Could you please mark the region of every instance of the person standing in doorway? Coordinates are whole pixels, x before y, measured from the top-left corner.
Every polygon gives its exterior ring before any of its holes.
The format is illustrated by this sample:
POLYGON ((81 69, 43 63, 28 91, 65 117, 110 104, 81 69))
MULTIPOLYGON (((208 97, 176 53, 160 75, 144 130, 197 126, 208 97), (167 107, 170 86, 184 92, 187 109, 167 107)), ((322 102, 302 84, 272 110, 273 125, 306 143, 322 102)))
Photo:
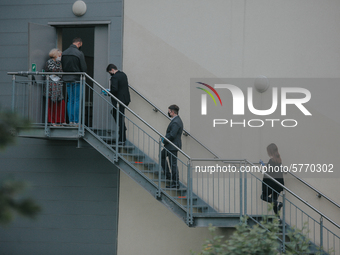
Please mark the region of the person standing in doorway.
MULTIPOLYGON (((80 101, 79 103, 80 93, 80 75, 76 74, 70 74, 68 75, 63 75, 63 80, 66 84, 67 93, 68 97, 67 104, 67 109, 69 120, 69 124, 73 126, 78 126, 79 120, 79 107, 80 101)), ((87 66, 85 60, 84 54, 80 50, 83 43, 81 38, 76 37, 73 40, 71 45, 62 54, 61 60, 64 73, 65 72, 87 72, 87 66)))
MULTIPOLYGON (((164 138, 164 148, 161 152, 161 165, 165 174, 167 180, 170 180, 170 185, 166 186, 168 188, 174 188, 179 189, 179 176, 177 164, 177 157, 178 149, 166 140, 164 138), (166 158, 168 158, 170 166, 170 168, 168 164, 166 158), (171 168, 171 174, 168 169, 171 168)), ((179 107, 176 105, 170 105, 168 108, 168 116, 172 119, 167 128, 165 137, 169 140, 180 149, 182 148, 181 136, 183 132, 183 123, 179 115, 178 116, 179 111, 179 107)))
MULTIPOLYGON (((128 79, 127 75, 123 72, 117 69, 117 66, 113 64, 109 64, 106 70, 111 76, 110 83, 111 81, 110 92, 125 105, 119 104, 119 130, 118 135, 119 133, 119 139, 118 143, 124 145, 126 141, 126 136, 125 113, 125 106, 128 106, 131 101, 128 84, 128 79)), ((112 108, 111 114, 117 123, 117 100, 111 97, 111 101, 113 105, 113 110, 112 108)))

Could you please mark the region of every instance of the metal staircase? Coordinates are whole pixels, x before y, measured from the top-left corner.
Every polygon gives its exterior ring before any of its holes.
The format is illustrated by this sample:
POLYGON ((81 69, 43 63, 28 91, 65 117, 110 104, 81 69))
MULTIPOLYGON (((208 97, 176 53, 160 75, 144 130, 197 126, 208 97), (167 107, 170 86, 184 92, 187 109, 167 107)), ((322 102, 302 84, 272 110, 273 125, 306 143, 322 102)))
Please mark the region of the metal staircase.
MULTIPOLYGON (((249 173, 241 171, 247 167, 257 167, 246 159, 221 159, 186 131, 184 132, 196 146, 203 146, 214 158, 193 158, 178 148, 179 154, 177 163, 180 175, 180 189, 172 189, 166 188, 167 181, 161 167, 160 158, 160 153, 164 148, 162 139, 166 139, 161 133, 131 109, 126 107, 125 121, 127 128, 127 142, 123 145, 117 144, 119 123, 115 123, 110 111, 114 107, 118 107, 119 102, 113 107, 110 98, 114 96, 105 91, 103 87, 86 74, 80 72, 82 92, 80 95, 81 107, 78 118, 82 120, 78 127, 69 126, 52 126, 47 124, 47 103, 43 96, 43 90, 47 90, 48 86, 50 73, 43 73, 15 72, 10 74, 13 78, 13 109, 21 115, 30 118, 33 123, 33 128, 29 130, 22 130, 19 135, 25 137, 52 139, 73 139, 78 141, 78 147, 83 146, 85 141, 99 152, 108 160, 117 166, 175 214, 190 227, 205 227, 211 224, 218 227, 233 227, 238 224, 242 215, 248 215, 251 224, 259 223, 264 215, 273 216, 273 212, 268 212, 266 203, 260 199, 262 187, 262 173, 249 173), (201 165, 221 167, 220 169, 233 169, 234 171, 222 171, 208 174, 202 170, 201 165), (86 96, 92 98, 91 103, 85 102, 86 96), (92 82, 93 86, 87 85, 86 78, 92 82)), ((310 239, 312 254, 314 254, 318 245, 326 252, 335 251, 331 254, 340 254, 340 226, 286 187, 280 198, 284 205, 281 211, 282 229, 280 241, 284 252, 287 240, 287 231, 294 226, 301 229, 303 224, 307 224, 310 232, 304 234, 310 239)), ((155 111, 161 111, 152 104, 155 111)))

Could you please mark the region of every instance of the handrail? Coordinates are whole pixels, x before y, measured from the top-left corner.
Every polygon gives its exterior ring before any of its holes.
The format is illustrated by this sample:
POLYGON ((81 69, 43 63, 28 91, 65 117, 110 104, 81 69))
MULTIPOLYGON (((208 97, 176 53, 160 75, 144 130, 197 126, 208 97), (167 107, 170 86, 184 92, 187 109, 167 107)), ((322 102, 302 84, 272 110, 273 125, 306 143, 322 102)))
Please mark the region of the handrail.
MULTIPOLYGON (((319 197, 320 196, 323 197, 331 203, 340 209, 340 205, 335 202, 331 199, 315 188, 303 180, 299 177, 294 174, 289 172, 289 174, 290 174, 298 180, 317 193, 319 197)), ((164 112, 149 100, 137 90, 133 87, 130 84, 129 87, 143 99, 163 115, 167 118, 170 119, 164 112)), ((192 135, 187 130, 183 129, 183 130, 186 134, 190 136, 203 147, 207 150, 218 159, 221 158, 211 150, 205 145, 203 144, 196 138, 192 135)))
MULTIPOLYGON (((133 111, 127 106, 112 94, 108 91, 105 92, 112 97, 118 102, 131 112, 131 113, 141 121, 152 130, 157 134, 163 138, 167 141, 172 145, 186 157, 190 160, 190 156, 188 155, 182 150, 174 144, 168 139, 164 136, 158 131, 154 128, 137 114, 133 111)), ((107 90, 106 89, 91 77, 87 74, 85 72, 85 76, 93 82, 103 90, 107 90)))
MULTIPOLYGON (((158 111, 168 119, 170 120, 169 116, 165 113, 159 108, 149 100, 133 87, 130 84, 129 86, 130 88, 142 98, 153 107, 157 110, 155 111, 158 112, 158 111)), ((216 153, 215 153, 205 145, 200 142, 197 138, 190 134, 191 133, 184 129, 183 130, 184 132, 191 137, 198 143, 213 155, 217 158, 219 158, 216 153)))
POLYGON ((288 173, 290 174, 301 182, 307 186, 311 189, 315 191, 318 195, 318 197, 323 197, 331 203, 340 209, 340 205, 335 202, 322 193, 306 182, 299 177, 294 174, 290 172, 288 173))
MULTIPOLYGON (((302 179, 296 175, 290 172, 287 173, 291 175, 299 181, 301 182, 309 188, 316 192, 318 195, 316 196, 320 197, 318 198, 323 197, 331 203, 340 209, 340 205, 335 202, 331 199, 318 190, 302 179)), ((254 165, 254 164, 258 164, 259 163, 254 163, 250 162, 254 165)))
MULTIPOLYGON (((60 75, 67 74, 75 74, 84 75, 98 86, 103 90, 107 90, 106 89, 91 77, 86 73, 82 72, 71 72, 73 73, 67 72, 57 72, 59 73, 53 72, 35 72, 21 71, 19 72, 9 72, 6 74, 11 75, 19 75, 23 76, 34 75, 51 75, 56 74, 60 75)), ((113 95, 110 92, 106 91, 107 94, 115 99, 118 103, 122 105, 136 117, 152 130, 161 137, 163 138, 172 145, 188 159, 190 159, 190 156, 188 155, 181 149, 174 144, 168 139, 158 131, 154 128, 137 114, 117 98, 113 95)))
MULTIPOLYGON (((265 172, 262 171, 262 169, 260 169, 262 174, 266 175, 266 177, 268 177, 285 190, 287 191, 299 200, 312 209, 316 212, 321 216, 326 219, 331 223, 340 229, 340 225, 339 225, 332 220, 317 209, 304 200, 299 196, 297 195, 292 191, 272 177, 265 172)), ((245 163, 246 162, 251 165, 256 166, 253 163, 245 159, 245 163)))
MULTIPOLYGON (((313 210, 321 216, 326 219, 331 223, 340 229, 340 225, 339 225, 332 220, 317 209, 304 200, 299 196, 285 186, 269 175, 260 168, 259 169, 263 175, 264 174, 267 177, 272 180, 295 197, 313 210)), ((241 159, 237 160, 233 159, 216 159, 210 158, 212 159, 206 158, 192 158, 191 161, 222 161, 226 163, 230 162, 231 163, 236 163, 245 162, 253 166, 255 166, 255 164, 251 162, 246 159, 241 159)), ((244 172, 242 171, 241 171, 242 173, 244 172)))
POLYGON ((67 75, 71 74, 74 75, 74 74, 79 75, 83 75, 87 73, 81 72, 37 72, 39 71, 35 72, 23 71, 19 71, 17 72, 7 72, 8 75, 17 75, 27 77, 29 75, 62 75, 66 74, 67 75))
MULTIPOLYGON (((194 137, 190 133, 186 131, 185 132, 210 152, 217 158, 209 159, 196 159, 198 158, 193 159, 169 140, 132 110, 122 102, 109 92, 106 93, 112 97, 121 104, 136 117, 157 134, 166 140, 185 156, 188 159, 192 161, 206 161, 210 160, 215 161, 232 161, 234 162, 239 160, 221 159, 214 153, 205 146, 194 137)), ((260 171, 267 176, 286 190, 299 200, 319 214, 330 222, 337 227, 340 228, 340 226, 332 220, 318 210, 293 192, 289 189, 267 174, 267 173, 260 171)), ((19 75, 23 76, 34 75, 50 75, 57 74, 54 72, 35 72, 22 71, 18 72, 8 72, 7 75, 19 75)), ((291 173, 293 176, 310 188, 327 199, 330 202, 339 208, 340 206, 336 203, 304 181, 295 175, 291 173)), ((71 72, 74 74, 84 75, 102 89, 106 91, 106 89, 86 73, 80 72, 71 72)), ((156 106, 139 93, 139 92, 129 85, 129 87, 135 91, 138 94, 145 100, 159 111, 165 116, 169 118, 167 115, 156 106)), ((246 159, 243 159, 238 161, 244 161, 254 166, 256 165, 246 159)), ((72 73, 66 72, 58 72, 58 74, 70 74, 72 73)))
MULTIPOLYGON (((118 102, 131 112, 131 113, 141 121, 152 130, 161 137, 163 138, 173 146, 179 151, 188 159, 190 159, 190 156, 188 155, 181 149, 174 144, 168 139, 158 131, 154 128, 137 114, 133 111, 127 106, 112 94, 108 91, 105 92, 112 97, 118 102)), ((89 75, 85 73, 85 76, 93 82, 103 90, 107 90, 106 89, 91 77, 89 75)))
MULTIPOLYGON (((261 172, 263 174, 268 178, 272 180, 281 187, 303 203, 320 215, 322 217, 326 219, 335 226, 340 229, 340 225, 339 225, 327 216, 325 215, 317 209, 310 204, 304 200, 299 196, 285 186, 269 175, 260 168, 259 169, 261 172)), ((226 163, 230 162, 231 163, 236 163, 245 162, 253 166, 255 166, 255 164, 251 162, 246 159, 241 159, 237 160, 233 159, 220 159, 210 158, 212 159, 206 158, 192 158, 191 161, 222 161, 226 163)))

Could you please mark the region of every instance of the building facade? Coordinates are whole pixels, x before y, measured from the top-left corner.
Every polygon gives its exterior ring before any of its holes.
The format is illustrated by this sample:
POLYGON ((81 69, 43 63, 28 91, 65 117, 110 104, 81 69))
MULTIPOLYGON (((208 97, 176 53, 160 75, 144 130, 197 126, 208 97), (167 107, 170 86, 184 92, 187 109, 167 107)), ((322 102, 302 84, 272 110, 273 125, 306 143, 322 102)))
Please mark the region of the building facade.
MULTIPOLYGON (((299 119, 299 125, 294 128, 264 126, 256 129, 250 127, 222 128, 218 138, 205 135, 210 126, 205 129, 195 129, 191 102, 191 79, 244 78, 255 78, 263 75, 270 79, 339 79, 340 61, 340 36, 338 32, 340 2, 332 0, 322 2, 309 0, 284 2, 263 0, 249 1, 206 1, 200 0, 178 1, 140 1, 134 0, 84 1, 87 7, 85 15, 77 16, 72 12, 73 1, 65 0, 57 3, 52 1, 17 1, 0 2, 0 101, 3 108, 11 107, 12 93, 11 77, 6 72, 32 70, 32 60, 48 58, 48 49, 54 47, 64 50, 70 45, 73 37, 78 36, 83 39, 83 49, 89 69, 88 74, 107 88, 109 77, 105 70, 108 63, 114 63, 128 75, 129 83, 165 112, 170 104, 180 105, 180 115, 187 130, 196 132, 202 142, 222 158, 234 159, 245 158, 251 161, 268 160, 266 146, 273 142, 277 144, 284 164, 332 164, 336 170, 340 164, 339 117, 339 104, 337 98, 340 88, 333 83, 307 87, 313 96, 306 107, 312 114, 311 118, 301 118, 301 110, 295 107, 288 108, 287 119, 299 119)), ((190 249, 199 250, 205 238, 209 236, 208 228, 189 228, 171 212, 91 147, 77 148, 77 142, 19 138, 17 146, 11 146, 0 154, 1 178, 12 175, 18 179, 24 179, 33 184, 29 193, 42 205, 43 211, 36 221, 19 219, 7 229, 0 229, 1 254, 188 254, 190 249)), ((295 179, 285 174, 286 186, 339 224, 340 220, 337 211, 323 199, 318 198, 315 193, 295 179)), ((340 205, 340 199, 336 196, 339 177, 335 171, 331 174, 315 177, 313 173, 302 178, 340 205)), ((131 93, 132 101, 129 107, 164 134, 167 122, 156 122, 154 113, 135 93, 131 93)), ((269 108, 272 102, 271 89, 263 93, 254 92, 254 102, 257 108, 269 108)), ((195 148, 188 146, 183 136, 185 153, 196 154, 195 148)), ((270 118, 275 119, 285 118, 278 109, 270 118)), ((221 234, 228 235, 232 229, 220 229, 221 234)), ((242 119, 255 119, 247 111, 242 119)), ((230 120, 233 114, 229 113, 224 118, 230 120)), ((38 72, 43 67, 35 62, 38 72)), ((241 90, 247 95, 246 87, 241 90)))

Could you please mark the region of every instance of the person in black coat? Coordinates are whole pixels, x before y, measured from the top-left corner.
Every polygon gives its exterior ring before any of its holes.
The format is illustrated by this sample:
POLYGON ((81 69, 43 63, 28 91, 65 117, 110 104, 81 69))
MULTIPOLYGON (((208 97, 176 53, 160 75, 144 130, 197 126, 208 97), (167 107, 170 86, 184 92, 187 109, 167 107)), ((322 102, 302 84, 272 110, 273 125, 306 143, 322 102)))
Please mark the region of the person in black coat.
MULTIPOLYGON (((170 185, 166 186, 168 188, 179 188, 179 176, 177 164, 177 155, 178 149, 166 140, 164 139, 164 148, 161 152, 161 165, 165 174, 167 180, 170 180, 170 185), (169 166, 166 160, 167 156, 169 160, 170 167, 169 166), (168 169, 171 168, 171 174, 168 169)), ((168 115, 172 119, 170 123, 167 128, 165 137, 169 140, 180 149, 182 148, 181 136, 183 132, 183 123, 179 115, 178 117, 179 107, 176 105, 172 105, 168 107, 168 115)))
MULTIPOLYGON (((124 144, 126 141, 126 135, 125 114, 125 105, 128 106, 131 100, 129 91, 128 80, 127 75, 123 72, 118 70, 115 64, 109 64, 106 71, 111 74, 111 80, 110 92, 119 100, 126 105, 119 104, 119 143, 124 144)), ((117 100, 111 97, 111 101, 113 106, 111 113, 116 121, 117 112, 116 110, 117 104, 117 100)))
MULTIPOLYGON (((273 204, 273 210, 275 214, 278 214, 283 205, 282 203, 278 201, 279 194, 283 191, 282 187, 274 181, 264 175, 263 179, 262 188, 262 192, 261 199, 265 201, 273 204)), ((280 155, 278 151, 278 147, 273 143, 267 146, 267 152, 270 158, 270 159, 267 165, 267 174, 283 185, 284 185, 284 182, 282 168, 282 161, 280 155)))

